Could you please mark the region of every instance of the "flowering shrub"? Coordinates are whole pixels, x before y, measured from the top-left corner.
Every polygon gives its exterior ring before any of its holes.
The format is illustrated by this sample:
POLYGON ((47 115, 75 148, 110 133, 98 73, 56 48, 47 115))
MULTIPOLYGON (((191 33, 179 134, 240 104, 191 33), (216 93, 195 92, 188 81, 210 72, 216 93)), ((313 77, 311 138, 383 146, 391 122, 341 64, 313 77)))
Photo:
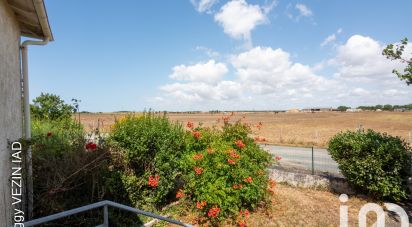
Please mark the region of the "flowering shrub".
POLYGON ((192 203, 198 213, 212 223, 217 223, 225 217, 231 217, 237 221, 240 212, 241 219, 239 223, 246 223, 246 217, 249 213, 248 209, 253 209, 261 202, 266 200, 270 187, 268 179, 268 174, 266 170, 271 161, 271 157, 267 152, 263 150, 255 143, 253 138, 248 137, 251 131, 250 127, 240 121, 233 123, 229 123, 230 118, 227 117, 223 119, 224 124, 222 130, 215 128, 206 128, 200 127, 194 128, 193 124, 187 124, 191 131, 186 141, 188 150, 181 163, 185 171, 185 181, 184 190, 187 197, 192 203), (192 132, 200 132, 201 136, 199 138, 192 132))
MULTIPOLYGON (((185 139, 185 132, 183 128, 180 124, 170 122, 168 118, 164 116, 158 116, 151 112, 145 113, 141 116, 128 116, 116 122, 112 130, 110 140, 112 145, 117 148, 119 155, 115 169, 120 172, 121 178, 120 185, 126 189, 129 198, 134 206, 148 210, 152 210, 165 204, 176 197, 176 192, 180 185, 181 171, 179 161, 186 150, 185 139)), ((116 193, 117 188, 112 188, 113 193, 116 193)))
MULTIPOLYGON (((40 217, 77 207, 101 200, 104 193, 102 179, 106 172, 108 152, 106 147, 97 145, 93 143, 89 143, 85 140, 83 128, 76 122, 70 119, 61 119, 53 121, 33 119, 32 124, 32 138, 30 142, 32 146, 33 180, 33 190, 35 217, 40 217), (86 152, 90 150, 94 152, 86 152)), ((68 221, 63 224, 69 226, 79 226, 79 220, 72 219, 73 223, 68 221)))

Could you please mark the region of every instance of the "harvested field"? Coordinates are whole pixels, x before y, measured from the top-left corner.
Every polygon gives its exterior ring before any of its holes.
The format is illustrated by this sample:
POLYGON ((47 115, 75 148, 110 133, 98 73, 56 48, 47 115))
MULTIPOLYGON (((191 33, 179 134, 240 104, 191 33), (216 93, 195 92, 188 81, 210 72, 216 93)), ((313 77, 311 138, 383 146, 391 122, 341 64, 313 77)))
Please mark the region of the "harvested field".
MULTIPOLYGON (((230 121, 234 121, 245 117, 244 121, 251 124, 256 136, 265 137, 268 144, 304 146, 311 146, 326 147, 329 139, 338 132, 348 130, 356 130, 360 125, 365 129, 370 128, 380 132, 385 132, 392 135, 401 137, 409 141, 412 130, 412 112, 357 112, 353 113, 341 112, 298 113, 253 112, 246 112, 244 113, 236 112, 230 121), (263 122, 263 126, 259 131, 256 126, 259 122, 263 122)), ((102 131, 108 131, 114 123, 116 118, 119 119, 127 113, 83 113, 80 117, 82 122, 88 130, 99 126, 102 131)), ((208 113, 196 113, 192 114, 186 113, 168 113, 169 119, 185 123, 189 121, 196 123, 202 122, 206 126, 210 126, 222 124, 222 116, 230 116, 230 113, 218 113, 214 114, 208 113)))

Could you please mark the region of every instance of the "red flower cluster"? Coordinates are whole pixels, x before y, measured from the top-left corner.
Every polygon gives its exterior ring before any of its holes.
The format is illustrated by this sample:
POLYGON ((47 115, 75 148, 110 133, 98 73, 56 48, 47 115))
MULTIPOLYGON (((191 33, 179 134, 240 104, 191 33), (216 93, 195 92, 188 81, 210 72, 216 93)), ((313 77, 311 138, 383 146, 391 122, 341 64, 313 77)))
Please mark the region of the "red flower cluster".
POLYGON ((204 157, 203 154, 196 154, 193 156, 193 160, 195 160, 195 161, 203 158, 204 157))
POLYGON ((276 156, 275 159, 276 161, 280 161, 282 158, 280 156, 276 156))
POLYGON ((203 169, 198 167, 194 167, 194 170, 198 176, 199 175, 202 174, 203 170, 203 169))
POLYGON ((218 207, 212 207, 214 208, 210 208, 208 212, 208 217, 211 217, 216 218, 219 212, 220 212, 220 208, 218 207))
POLYGON ((52 135, 52 132, 48 132, 47 135, 47 137, 52 137, 53 133, 52 135))
POLYGON ((243 211, 240 211, 239 213, 239 217, 240 221, 239 219, 238 224, 240 227, 242 227, 246 226, 247 220, 250 214, 248 210, 247 209, 243 211))
POLYGON ((254 141, 257 142, 266 142, 267 141, 266 138, 260 137, 258 136, 254 138, 254 141))
POLYGON ((160 177, 158 175, 154 177, 153 176, 149 176, 148 185, 152 187, 156 187, 158 186, 158 182, 160 177))
POLYGON ((239 220, 238 223, 239 227, 245 227, 246 225, 246 220, 239 220))
POLYGON ((192 122, 187 122, 187 125, 186 126, 191 129, 195 128, 194 127, 194 123, 192 122))
POLYGON ((231 165, 235 165, 236 163, 234 160, 230 159, 228 159, 227 162, 231 165))
POLYGON ((179 199, 183 197, 184 197, 184 191, 181 189, 180 188, 176 194, 176 198, 179 199))
POLYGON ((244 186, 241 184, 236 184, 231 187, 234 189, 240 189, 244 186))
POLYGON ((235 143, 235 144, 238 148, 242 149, 246 146, 245 145, 242 140, 237 140, 235 143))
POLYGON ((208 154, 213 154, 214 152, 215 151, 211 148, 208 148, 207 151, 208 154))
POLYGON ((240 158, 240 155, 236 153, 236 150, 235 152, 234 150, 230 152, 230 157, 238 159, 240 158))
POLYGON ((249 177, 245 178, 244 181, 250 183, 252 183, 253 179, 250 175, 249 177))
POLYGON ((193 131, 192 134, 196 139, 199 139, 201 137, 201 133, 198 131, 193 131))
POLYGON ((272 188, 274 188, 276 186, 276 182, 274 180, 270 179, 269 178, 268 184, 269 182, 269 187, 272 188))
POLYGON ((196 207, 197 206, 198 209, 203 209, 203 207, 207 205, 206 201, 199 202, 198 200, 196 207))
POLYGON ((89 150, 94 150, 98 147, 97 146, 96 144, 92 142, 88 142, 85 146, 86 149, 89 150))
POLYGON ((239 214, 241 216, 247 217, 251 214, 250 213, 247 209, 243 211, 240 211, 239 214))

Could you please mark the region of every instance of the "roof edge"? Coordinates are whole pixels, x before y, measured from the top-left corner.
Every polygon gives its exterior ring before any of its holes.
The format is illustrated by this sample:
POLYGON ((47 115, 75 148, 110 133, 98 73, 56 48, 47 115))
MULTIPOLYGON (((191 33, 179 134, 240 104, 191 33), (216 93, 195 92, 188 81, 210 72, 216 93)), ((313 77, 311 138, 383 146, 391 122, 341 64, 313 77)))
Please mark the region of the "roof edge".
POLYGON ((45 7, 44 0, 33 0, 33 4, 35 8, 41 27, 42 31, 43 31, 44 39, 48 39, 50 41, 54 41, 53 35, 51 30, 48 18, 47 12, 45 7))

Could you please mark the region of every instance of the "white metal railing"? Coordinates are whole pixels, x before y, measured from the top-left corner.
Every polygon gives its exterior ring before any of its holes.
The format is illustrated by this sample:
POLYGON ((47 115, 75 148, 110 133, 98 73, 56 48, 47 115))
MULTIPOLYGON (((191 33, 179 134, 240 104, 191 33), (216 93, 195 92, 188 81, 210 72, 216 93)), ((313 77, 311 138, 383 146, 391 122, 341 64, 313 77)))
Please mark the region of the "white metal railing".
POLYGON ((174 224, 187 227, 193 227, 192 225, 183 223, 179 221, 175 220, 162 216, 152 213, 141 210, 121 204, 106 200, 84 206, 55 214, 25 222, 24 225, 28 227, 37 225, 73 215, 79 213, 99 208, 103 207, 103 218, 104 216, 103 224, 96 226, 99 227, 109 227, 109 207, 117 208, 138 214, 143 215, 164 221, 174 224))

